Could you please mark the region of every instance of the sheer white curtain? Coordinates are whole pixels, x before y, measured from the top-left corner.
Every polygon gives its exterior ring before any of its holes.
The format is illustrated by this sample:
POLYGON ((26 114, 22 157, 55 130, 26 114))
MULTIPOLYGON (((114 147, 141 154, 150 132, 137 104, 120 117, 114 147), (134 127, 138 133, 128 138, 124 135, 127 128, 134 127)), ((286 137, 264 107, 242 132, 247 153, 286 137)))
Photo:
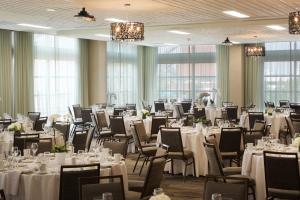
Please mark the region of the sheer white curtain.
POLYGON ((58 37, 51 35, 35 34, 34 37, 34 105, 35 111, 40 111, 43 115, 47 115, 55 113, 62 114, 67 113, 67 106, 80 102, 79 85, 79 43, 77 39, 62 37, 58 37))
POLYGON ((216 60, 215 55, 216 49, 214 45, 196 45, 194 46, 164 46, 158 48, 158 67, 157 71, 159 90, 159 98, 175 98, 186 99, 191 98, 193 99, 198 97, 199 93, 204 92, 212 92, 213 88, 216 88, 216 60))
POLYGON ((139 71, 142 68, 140 60, 137 55, 142 55, 138 51, 138 46, 126 43, 112 42, 107 43, 107 86, 108 96, 115 93, 116 99, 112 98, 110 103, 113 103, 117 105, 123 105, 127 103, 134 103, 138 104, 140 99, 139 84, 141 79, 139 71))
POLYGON ((279 100, 289 100, 295 102, 300 102, 300 56, 300 42, 275 42, 273 43, 265 43, 266 51, 266 55, 264 61, 264 88, 265 100, 274 102, 278 105, 279 100))

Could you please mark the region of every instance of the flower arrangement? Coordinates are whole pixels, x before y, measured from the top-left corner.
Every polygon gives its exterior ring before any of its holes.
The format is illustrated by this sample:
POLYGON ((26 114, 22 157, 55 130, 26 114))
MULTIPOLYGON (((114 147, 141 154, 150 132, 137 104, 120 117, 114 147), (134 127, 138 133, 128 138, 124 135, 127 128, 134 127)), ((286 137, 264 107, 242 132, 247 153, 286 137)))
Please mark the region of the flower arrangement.
POLYGON ((11 131, 18 132, 19 133, 23 131, 24 131, 24 129, 23 125, 19 122, 14 122, 16 123, 13 123, 8 126, 8 130, 11 131))
POLYGON ((57 121, 57 119, 61 116, 57 114, 53 114, 48 117, 48 121, 49 121, 51 125, 57 121))
POLYGON ((298 147, 300 153, 300 133, 296 133, 294 137, 293 143, 291 144, 295 147, 298 147))
POLYGON ((274 108, 270 107, 269 106, 266 110, 266 113, 268 113, 268 115, 272 115, 272 114, 274 110, 274 108))
POLYGON ((68 151, 65 145, 54 145, 52 148, 51 152, 54 153, 63 153, 68 152, 68 151))
POLYGON ((141 113, 142 111, 142 118, 145 119, 146 119, 147 116, 150 116, 150 112, 148 110, 144 109, 142 109, 141 113))

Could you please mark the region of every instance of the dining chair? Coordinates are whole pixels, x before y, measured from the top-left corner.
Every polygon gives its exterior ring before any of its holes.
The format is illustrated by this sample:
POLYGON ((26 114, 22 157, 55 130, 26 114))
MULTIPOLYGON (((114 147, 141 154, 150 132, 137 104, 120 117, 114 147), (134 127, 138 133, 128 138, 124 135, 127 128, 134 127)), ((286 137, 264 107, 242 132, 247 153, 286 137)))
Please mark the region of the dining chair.
POLYGON ((289 107, 289 100, 279 100, 279 106, 282 107, 289 107))
POLYGON ((118 116, 122 115, 122 113, 127 109, 123 108, 114 108, 113 113, 114 116, 118 116))
POLYGON ((207 175, 205 178, 204 185, 203 200, 211 200, 213 194, 220 194, 222 195, 222 199, 241 200, 248 200, 248 190, 249 180, 246 178, 229 177, 223 176, 217 176, 207 175))
POLYGON ((219 147, 222 157, 222 159, 229 159, 230 163, 230 167, 232 165, 232 161, 236 161, 238 166, 240 165, 241 149, 241 148, 242 128, 222 128, 221 130, 221 134, 220 138, 219 147))
POLYGON ((144 164, 148 162, 150 157, 155 156, 157 149, 156 144, 147 144, 147 137, 145 128, 142 120, 137 121, 133 122, 134 129, 133 134, 134 141, 139 153, 139 154, 134 166, 133 171, 134 172, 136 168, 138 162, 140 158, 144 158, 139 174, 140 176, 144 166, 144 164))
POLYGON ((151 128, 151 132, 150 139, 154 139, 156 140, 158 133, 160 129, 160 127, 166 127, 167 125, 168 118, 163 116, 152 116, 151 128))
POLYGON ((145 179, 145 180, 142 181, 138 180, 129 180, 128 184, 129 190, 130 191, 138 192, 142 195, 140 195, 140 199, 144 199, 143 198, 147 199, 151 197, 155 188, 160 188, 161 182, 163 178, 163 172, 165 167, 166 161, 166 160, 165 156, 160 156, 156 157, 151 157, 150 162, 147 172, 145 179))
POLYGON ((208 161, 208 175, 218 176, 222 176, 240 178, 244 178, 248 179, 249 183, 250 192, 247 193, 253 195, 253 199, 255 199, 255 180, 248 176, 241 175, 241 167, 224 167, 221 156, 216 144, 204 142, 203 144, 208 161))
POLYGON ((206 117, 205 108, 202 108, 200 109, 196 107, 194 107, 193 110, 194 115, 195 119, 198 119, 206 117))
POLYGON ((133 136, 128 134, 127 133, 124 122, 124 120, 123 116, 109 116, 110 122, 111 131, 113 135, 113 138, 117 139, 115 140, 124 141, 124 139, 127 143, 128 144, 132 143, 133 136))
POLYGON ((265 134, 265 121, 261 120, 256 120, 254 126, 254 128, 249 130, 245 129, 242 130, 245 130, 241 133, 243 133, 243 140, 244 148, 245 148, 247 143, 251 143, 255 144, 255 141, 261 139, 265 134))
POLYGON ((55 132, 58 131, 63 134, 64 140, 66 143, 69 139, 70 135, 70 126, 71 126, 69 122, 55 122, 54 125, 54 135, 56 134, 55 132))
POLYGON ((126 103, 125 108, 126 106, 126 110, 136 110, 136 104, 130 103, 126 103))
POLYGON ((300 113, 300 103, 290 103, 289 105, 291 106, 289 107, 295 111, 293 112, 300 113))
POLYGON ((38 118, 34 126, 34 130, 39 131, 43 131, 43 129, 44 131, 43 126, 47 123, 48 117, 39 117, 39 120, 38 118))
POLYGON ((75 121, 77 119, 81 119, 82 117, 81 108, 80 104, 74 104, 76 105, 72 105, 74 115, 75 121))
POLYGON ((96 114, 97 121, 99 126, 99 128, 104 129, 109 129, 109 127, 106 117, 105 111, 97 111, 96 114))
POLYGON ((72 142, 72 143, 74 147, 74 152, 77 153, 79 149, 84 151, 86 147, 87 135, 88 135, 87 131, 83 131, 85 132, 76 132, 73 137, 72 142))
POLYGON ((171 166, 172 174, 174 174, 174 165, 173 160, 181 160, 185 163, 184 176, 184 181, 186 177, 186 172, 187 166, 192 165, 193 165, 193 172, 195 177, 196 175, 195 160, 193 152, 189 150, 184 149, 183 147, 181 133, 180 128, 170 128, 162 127, 160 128, 161 136, 161 143, 169 146, 167 158, 171 160, 171 166))
POLYGON ((192 101, 183 101, 180 103, 183 109, 183 113, 189 113, 191 109, 192 105, 192 101))
POLYGON ((233 106, 234 105, 233 102, 224 101, 226 102, 222 102, 222 107, 233 106))
POLYGON ((249 129, 253 129, 255 121, 258 120, 264 120, 264 113, 262 112, 248 112, 249 125, 249 129))
POLYGON ((109 130, 103 131, 102 127, 99 124, 99 120, 101 124, 101 119, 100 115, 99 117, 96 118, 96 116, 98 116, 98 112, 96 112, 96 115, 93 113, 90 114, 92 119, 93 126, 95 127, 95 133, 97 134, 97 138, 96 142, 99 144, 101 144, 105 141, 110 141, 112 139, 113 135, 111 131, 109 130), (96 119, 98 118, 98 120, 96 119))
POLYGON ((102 198, 103 193, 111 193, 113 198, 113 199, 120 200, 125 200, 126 198, 124 189, 123 176, 121 175, 117 175, 113 176, 109 176, 91 177, 83 177, 79 178, 79 188, 80 200, 93 200, 98 198, 102 198))
POLYGON ((4 190, 1 189, 0 192, 0 200, 6 200, 6 199, 5 195, 4 190))
MULTIPOLYGON (((59 200, 79 200, 80 195, 79 188, 79 179, 85 177, 99 177, 100 173, 100 165, 101 164, 97 163, 96 164, 76 165, 62 165, 60 169, 60 177, 59 196, 59 200)), ((92 179, 89 183, 97 183, 98 179, 92 179)), ((84 184, 87 184, 87 182, 84 182, 84 184)))
POLYGON ((238 106, 227 106, 226 109, 227 114, 227 118, 229 121, 237 123, 238 121, 238 106))
POLYGON ((116 154, 117 153, 121 154, 125 159, 127 154, 127 150, 128 144, 126 142, 110 141, 104 141, 103 144, 103 148, 108 148, 112 150, 112 154, 116 154))
POLYGON ((165 109, 166 111, 165 106, 163 101, 154 101, 154 106, 155 112, 161 111, 165 111, 165 109))
POLYGON ((36 154, 38 155, 38 154, 46 152, 51 152, 52 148, 52 138, 35 138, 25 141, 25 146, 28 150, 29 149, 31 148, 31 144, 33 143, 37 143, 38 145, 38 149, 36 154))
POLYGON ((81 108, 82 121, 84 125, 85 126, 89 127, 92 123, 91 112, 92 114, 92 108, 81 108))
POLYGON ((38 133, 31 133, 33 134, 28 134, 14 135, 14 139, 13 146, 15 146, 19 148, 17 149, 21 151, 21 155, 23 156, 23 151, 26 147, 26 143, 28 142, 37 141, 34 139, 36 139, 40 138, 40 134, 38 133))
POLYGON ((40 117, 40 112, 28 112, 28 115, 27 115, 29 119, 33 122, 33 129, 35 130, 36 123, 37 121, 40 117))
POLYGON ((290 112, 289 118, 290 117, 292 119, 300 119, 300 114, 295 112, 290 112))
POLYGON ((88 152, 90 151, 91 144, 94 137, 95 130, 95 126, 91 126, 87 133, 87 136, 85 144, 85 151, 88 152))
POLYGON ((299 162, 297 153, 277 152, 267 151, 263 152, 264 161, 264 165, 266 189, 267 199, 272 199, 276 198, 283 199, 300 199, 300 185, 299 162))

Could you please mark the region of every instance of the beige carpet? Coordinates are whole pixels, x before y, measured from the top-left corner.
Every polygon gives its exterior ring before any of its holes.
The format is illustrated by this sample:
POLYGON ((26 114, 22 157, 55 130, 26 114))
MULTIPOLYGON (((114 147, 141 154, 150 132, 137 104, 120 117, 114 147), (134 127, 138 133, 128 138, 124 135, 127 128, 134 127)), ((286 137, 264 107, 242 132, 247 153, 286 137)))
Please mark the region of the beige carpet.
MULTIPOLYGON (((187 177, 185 183, 183 180, 183 176, 179 175, 174 175, 174 176, 167 174, 165 174, 161 186, 166 194, 171 197, 172 200, 184 200, 186 199, 201 200, 202 198, 204 183, 204 179, 203 177, 197 178, 190 176, 187 177)), ((128 175, 129 179, 138 180, 143 180, 144 176, 145 176, 147 167, 145 167, 141 176, 138 175, 139 170, 142 163, 143 162, 139 162, 137 169, 134 174, 132 171, 137 155, 135 154, 129 154, 127 157, 126 162, 128 171, 128 175)))

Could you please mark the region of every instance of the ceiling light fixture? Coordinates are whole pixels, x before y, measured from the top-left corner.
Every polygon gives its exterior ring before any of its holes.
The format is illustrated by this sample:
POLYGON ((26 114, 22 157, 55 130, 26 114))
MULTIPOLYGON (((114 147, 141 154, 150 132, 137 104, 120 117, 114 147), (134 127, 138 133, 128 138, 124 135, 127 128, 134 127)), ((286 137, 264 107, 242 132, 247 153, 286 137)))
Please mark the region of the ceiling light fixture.
MULTIPOLYGON (((144 23, 138 22, 132 22, 127 21, 123 22, 115 22, 110 24, 111 28, 111 39, 114 41, 132 41, 132 42, 136 41, 140 41, 144 40, 144 23)), ((132 5, 128 3, 127 3, 123 5, 126 7, 128 7, 132 5)))
POLYGON ((234 17, 241 18, 249 18, 249 16, 236 11, 223 11, 223 13, 234 17))
POLYGON ((116 22, 127 22, 125 20, 114 18, 106 18, 105 21, 116 22))
POLYGON ((289 13, 289 33, 292 34, 300 34, 300 11, 295 11, 297 12, 293 12, 289 13))
POLYGON ((99 37, 110 38, 110 35, 104 34, 95 34, 95 36, 99 37))
POLYGON ((274 30, 279 31, 287 29, 286 28, 282 26, 276 25, 267 25, 269 26, 265 26, 267 27, 274 30))
POLYGON ((228 36, 222 43, 223 45, 230 46, 234 44, 229 40, 228 36))
MULTIPOLYGON (((245 52, 246 56, 250 57, 254 57, 265 56, 265 47, 262 45, 260 45, 257 43, 253 45, 246 45, 245 48, 245 52)), ((254 36, 254 38, 257 38, 257 36, 254 36)))
POLYGON ((55 12, 56 10, 51 8, 47 8, 46 11, 51 12, 55 12))
POLYGON ((192 34, 187 32, 176 30, 171 30, 167 32, 177 34, 183 35, 187 35, 192 34))
POLYGON ((76 18, 82 19, 89 22, 97 21, 96 20, 96 18, 92 15, 91 15, 86 11, 84 7, 83 7, 81 11, 76 15, 73 16, 76 18))
POLYGON ((16 24, 20 26, 35 28, 42 29, 51 29, 52 27, 38 25, 23 23, 19 23, 21 24, 16 24))

